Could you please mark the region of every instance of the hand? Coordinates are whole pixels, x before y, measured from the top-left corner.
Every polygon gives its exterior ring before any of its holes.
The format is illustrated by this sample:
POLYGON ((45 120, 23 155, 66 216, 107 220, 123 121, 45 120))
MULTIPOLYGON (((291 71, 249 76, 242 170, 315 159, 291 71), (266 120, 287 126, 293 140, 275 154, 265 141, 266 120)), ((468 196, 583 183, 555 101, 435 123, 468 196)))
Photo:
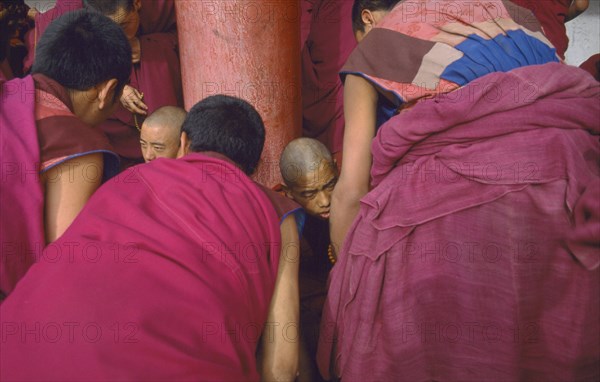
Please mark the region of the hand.
POLYGON ((148 107, 146 105, 142 100, 143 98, 143 93, 132 87, 128 85, 125 85, 122 96, 121 96, 120 100, 123 106, 128 110, 132 112, 137 114, 146 115, 148 107))

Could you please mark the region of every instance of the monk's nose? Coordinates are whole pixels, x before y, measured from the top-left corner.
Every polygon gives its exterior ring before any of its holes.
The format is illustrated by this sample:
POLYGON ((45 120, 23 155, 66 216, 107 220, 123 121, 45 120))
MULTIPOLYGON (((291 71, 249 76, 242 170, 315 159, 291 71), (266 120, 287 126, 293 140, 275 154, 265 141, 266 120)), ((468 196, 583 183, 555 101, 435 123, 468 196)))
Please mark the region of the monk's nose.
POLYGON ((145 157, 146 161, 151 161, 155 159, 155 155, 152 149, 151 148, 147 148, 145 153, 145 157))
POLYGON ((317 205, 321 208, 327 208, 330 206, 331 198, 331 194, 325 191, 320 191, 317 195, 317 201, 316 199, 317 205))

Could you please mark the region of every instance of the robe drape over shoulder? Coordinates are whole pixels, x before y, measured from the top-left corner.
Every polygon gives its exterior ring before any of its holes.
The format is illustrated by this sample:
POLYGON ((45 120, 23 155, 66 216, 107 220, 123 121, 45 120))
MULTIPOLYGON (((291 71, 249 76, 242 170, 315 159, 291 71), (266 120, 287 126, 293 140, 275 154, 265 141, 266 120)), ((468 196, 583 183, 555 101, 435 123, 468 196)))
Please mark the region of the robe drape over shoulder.
POLYGON ((599 380, 600 297, 600 125, 600 85, 582 70, 558 63, 552 48, 535 30, 518 25, 501 1, 464 2, 402 1, 381 23, 384 29, 374 28, 351 56, 352 73, 367 79, 401 111, 381 126, 372 144, 371 190, 364 198, 330 276, 330 288, 323 315, 318 359, 321 372, 328 377, 331 371, 345 381, 436 381, 599 380), (475 12, 456 17, 461 4, 475 12), (445 3, 449 13, 435 13, 445 3), (485 20, 491 14, 504 16, 485 20))
POLYGON ((192 154, 178 160, 162 159, 128 169, 108 182, 96 192, 77 219, 62 237, 46 249, 41 262, 35 265, 1 307, 0 315, 6 336, 0 356, 0 376, 2 380, 146 380, 240 381, 258 380, 255 353, 262 331, 282 330, 282 326, 265 324, 277 274, 281 242, 278 213, 261 188, 230 162, 201 154, 192 154), (21 325, 27 332, 8 336, 15 329, 20 332, 21 325), (31 332, 41 329, 39 342, 31 332))
POLYGON ((54 81, 42 75, 37 74, 23 79, 16 79, 0 84, 0 138, 1 146, 0 157, 2 175, 0 181, 1 186, 0 197, 1 208, 0 223, 0 293, 6 295, 11 292, 15 285, 31 265, 38 260, 45 245, 44 222, 44 192, 38 175, 57 165, 84 155, 100 152, 104 154, 104 179, 108 178, 116 173, 118 168, 118 158, 111 150, 107 140, 101 132, 85 124, 74 115, 66 90, 54 81))

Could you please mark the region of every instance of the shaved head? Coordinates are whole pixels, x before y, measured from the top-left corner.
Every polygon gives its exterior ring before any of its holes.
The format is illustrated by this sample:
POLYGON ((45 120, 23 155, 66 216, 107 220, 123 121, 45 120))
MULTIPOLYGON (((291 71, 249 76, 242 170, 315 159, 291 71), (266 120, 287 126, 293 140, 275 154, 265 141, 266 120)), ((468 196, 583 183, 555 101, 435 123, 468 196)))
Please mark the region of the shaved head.
POLYGON ((287 145, 282 154, 280 160, 280 168, 283 179, 288 186, 296 183, 300 177, 318 169, 323 161, 333 163, 332 157, 327 147, 317 140, 310 138, 299 138, 292 141, 287 145))
POLYGON ((146 162, 153 160, 159 157, 175 158, 179 153, 181 133, 181 129, 186 116, 185 110, 181 108, 172 106, 166 106, 160 108, 150 115, 143 123, 141 128, 140 139, 142 153, 146 162))
POLYGON ((284 189, 287 196, 301 204, 308 214, 326 219, 329 217, 329 209, 332 191, 337 181, 337 168, 327 147, 317 140, 309 138, 300 138, 292 141, 285 147, 280 159, 280 168, 284 183, 284 189))
POLYGON ((145 119, 144 124, 146 124, 150 127, 157 126, 168 128, 177 129, 179 132, 187 114, 183 108, 172 106, 165 106, 158 109, 148 117, 145 119))

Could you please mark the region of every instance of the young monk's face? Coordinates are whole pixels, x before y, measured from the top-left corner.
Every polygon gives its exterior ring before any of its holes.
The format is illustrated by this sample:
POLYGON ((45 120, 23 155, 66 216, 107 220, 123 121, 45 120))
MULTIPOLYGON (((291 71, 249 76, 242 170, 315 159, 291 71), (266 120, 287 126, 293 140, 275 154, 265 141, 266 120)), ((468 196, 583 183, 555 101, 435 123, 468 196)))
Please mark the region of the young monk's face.
POLYGON ((161 157, 175 159, 177 156, 180 145, 180 137, 179 130, 171 127, 166 127, 158 125, 151 125, 143 124, 140 135, 140 144, 145 163, 161 157))
POLYGON ((286 192, 288 196, 300 204, 308 214, 324 219, 329 219, 332 192, 337 182, 337 167, 333 163, 323 160, 319 165, 298 177, 293 185, 287 187, 286 192))

